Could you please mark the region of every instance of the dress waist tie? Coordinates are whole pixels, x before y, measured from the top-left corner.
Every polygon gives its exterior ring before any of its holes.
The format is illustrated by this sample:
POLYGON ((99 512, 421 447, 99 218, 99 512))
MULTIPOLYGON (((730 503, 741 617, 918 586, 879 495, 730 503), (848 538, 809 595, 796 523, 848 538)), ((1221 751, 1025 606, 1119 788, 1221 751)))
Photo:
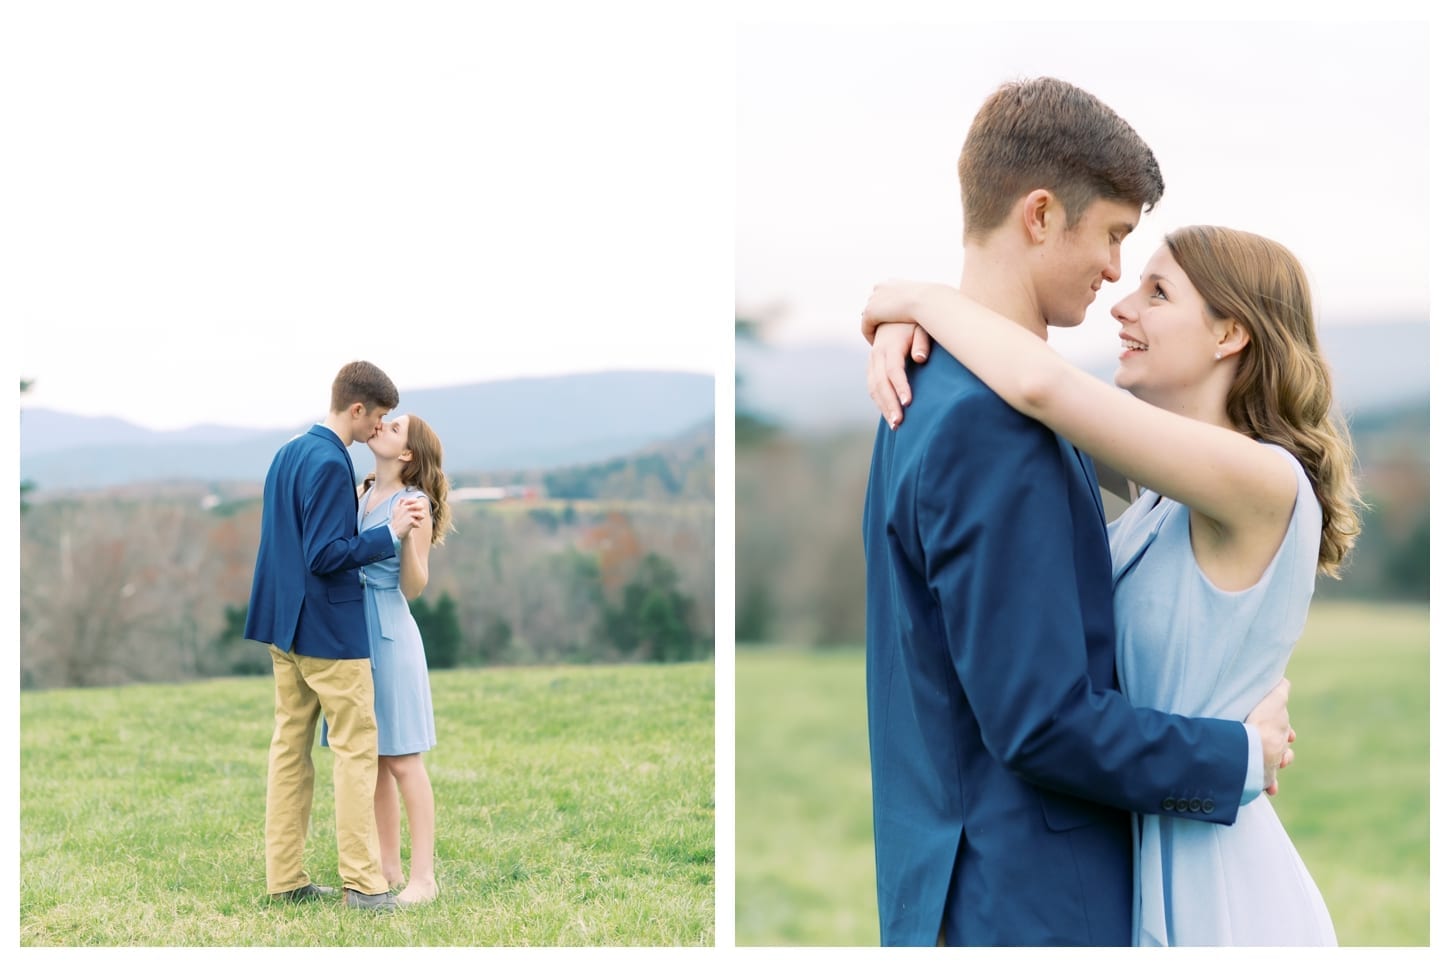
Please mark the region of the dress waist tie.
POLYGON ((401 594, 390 594, 386 592, 400 590, 397 580, 383 580, 364 574, 363 583, 370 592, 380 592, 365 594, 365 610, 368 630, 371 668, 376 669, 376 659, 372 650, 374 641, 395 641, 399 619, 398 609, 408 610, 406 601, 401 594))

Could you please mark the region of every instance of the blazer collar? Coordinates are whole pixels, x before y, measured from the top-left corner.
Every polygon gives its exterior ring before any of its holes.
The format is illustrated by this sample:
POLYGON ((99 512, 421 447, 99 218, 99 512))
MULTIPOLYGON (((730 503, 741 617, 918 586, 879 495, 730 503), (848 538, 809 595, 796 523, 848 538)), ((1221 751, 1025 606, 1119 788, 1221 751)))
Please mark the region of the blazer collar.
MULTIPOLYGON (((308 434, 329 441, 335 446, 342 451, 344 456, 347 461, 351 477, 355 482, 357 477, 355 468, 348 448, 343 443, 338 435, 330 428, 321 424, 315 424, 308 429, 308 434)), ((356 503, 356 495, 354 491, 354 498, 356 503)))
POLYGON ((343 443, 337 433, 330 428, 322 424, 313 424, 307 432, 310 434, 329 441, 347 453, 347 448, 343 443))

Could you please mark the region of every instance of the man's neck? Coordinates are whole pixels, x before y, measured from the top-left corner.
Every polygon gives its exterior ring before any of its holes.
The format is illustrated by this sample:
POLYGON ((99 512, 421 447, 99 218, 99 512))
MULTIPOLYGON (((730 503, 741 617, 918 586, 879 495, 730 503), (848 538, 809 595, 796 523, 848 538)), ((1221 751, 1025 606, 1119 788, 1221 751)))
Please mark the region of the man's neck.
POLYGON ((346 411, 341 413, 331 413, 323 420, 321 425, 325 426, 337 434, 345 447, 351 446, 354 441, 352 434, 351 423, 346 411))
POLYGON ((1047 337, 1046 325, 1021 254, 1009 250, 1000 244, 969 243, 964 247, 963 266, 959 287, 962 293, 982 305, 1012 320, 1042 339, 1047 337))

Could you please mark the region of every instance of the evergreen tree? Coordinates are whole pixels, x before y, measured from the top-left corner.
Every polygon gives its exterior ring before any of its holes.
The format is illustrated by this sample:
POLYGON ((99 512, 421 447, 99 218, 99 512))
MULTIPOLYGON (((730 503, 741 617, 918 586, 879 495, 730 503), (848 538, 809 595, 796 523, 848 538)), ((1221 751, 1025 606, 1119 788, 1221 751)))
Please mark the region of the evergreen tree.
POLYGON ((429 669, 442 669, 456 667, 462 639, 462 633, 454 599, 445 591, 434 605, 429 606, 421 596, 409 604, 422 639, 429 669))
POLYGON ((604 635, 619 655, 653 661, 683 661, 696 657, 697 640, 690 628, 689 617, 692 606, 691 598, 677 590, 678 572, 668 559, 652 552, 643 559, 636 578, 624 589, 620 606, 606 608, 603 624, 604 635))

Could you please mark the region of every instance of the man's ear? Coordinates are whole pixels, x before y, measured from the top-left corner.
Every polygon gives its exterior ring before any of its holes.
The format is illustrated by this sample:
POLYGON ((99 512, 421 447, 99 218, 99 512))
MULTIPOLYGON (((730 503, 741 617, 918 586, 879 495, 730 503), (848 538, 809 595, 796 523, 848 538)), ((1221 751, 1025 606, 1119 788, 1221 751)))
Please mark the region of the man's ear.
POLYGON ((1047 239, 1050 224, 1057 216, 1057 202, 1052 192, 1046 189, 1034 189, 1022 198, 1020 204, 1020 213, 1027 236, 1033 244, 1040 244, 1047 239))

